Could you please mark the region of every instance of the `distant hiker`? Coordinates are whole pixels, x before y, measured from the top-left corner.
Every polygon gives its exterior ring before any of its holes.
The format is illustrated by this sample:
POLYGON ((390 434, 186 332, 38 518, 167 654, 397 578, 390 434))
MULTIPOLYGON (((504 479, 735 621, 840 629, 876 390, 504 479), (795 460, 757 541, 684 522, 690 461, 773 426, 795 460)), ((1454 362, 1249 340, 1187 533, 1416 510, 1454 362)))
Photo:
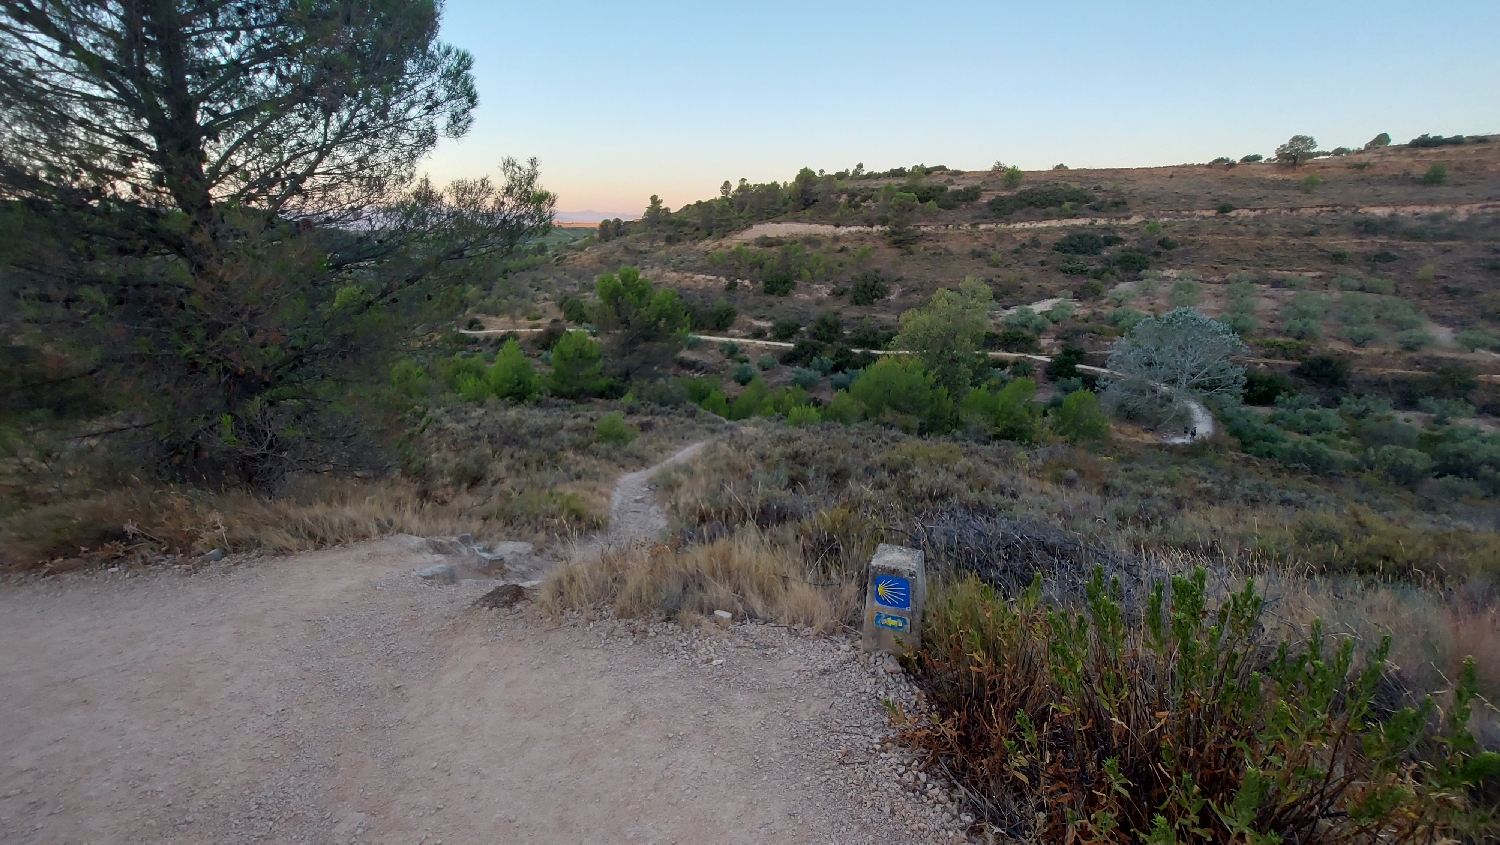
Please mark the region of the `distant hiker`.
POLYGON ((1196 439, 1197 435, 1197 431, 1196 427, 1193 427, 1190 434, 1190 439, 1196 439))

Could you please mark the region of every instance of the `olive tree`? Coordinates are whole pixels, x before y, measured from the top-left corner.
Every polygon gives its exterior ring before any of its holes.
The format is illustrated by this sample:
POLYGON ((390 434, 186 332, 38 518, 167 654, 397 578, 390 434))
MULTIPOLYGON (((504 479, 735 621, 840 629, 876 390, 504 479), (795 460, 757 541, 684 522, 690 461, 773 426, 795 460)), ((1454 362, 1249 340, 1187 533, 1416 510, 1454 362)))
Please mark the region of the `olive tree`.
POLYGON ((1275 154, 1277 161, 1288 162, 1296 166, 1309 159, 1316 150, 1317 142, 1312 136, 1304 135, 1294 135, 1285 143, 1277 147, 1275 154))
POLYGON ((1244 391, 1245 367, 1234 362, 1233 357, 1247 354, 1248 349, 1231 328, 1190 308, 1179 308, 1161 317, 1141 320, 1128 336, 1115 343, 1106 367, 1111 373, 1103 379, 1105 401, 1121 415, 1161 421, 1177 414, 1186 400, 1199 400, 1214 397, 1237 397, 1244 391))

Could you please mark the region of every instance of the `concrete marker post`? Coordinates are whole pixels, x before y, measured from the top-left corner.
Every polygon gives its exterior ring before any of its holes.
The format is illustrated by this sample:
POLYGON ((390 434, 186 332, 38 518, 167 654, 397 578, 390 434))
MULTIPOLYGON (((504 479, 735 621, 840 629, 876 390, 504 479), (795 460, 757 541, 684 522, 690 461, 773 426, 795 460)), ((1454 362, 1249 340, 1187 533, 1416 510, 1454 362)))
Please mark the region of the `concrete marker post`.
POLYGON ((925 555, 921 550, 881 543, 871 561, 864 616, 862 647, 867 651, 901 655, 906 649, 920 647, 921 615, 926 596, 925 555))

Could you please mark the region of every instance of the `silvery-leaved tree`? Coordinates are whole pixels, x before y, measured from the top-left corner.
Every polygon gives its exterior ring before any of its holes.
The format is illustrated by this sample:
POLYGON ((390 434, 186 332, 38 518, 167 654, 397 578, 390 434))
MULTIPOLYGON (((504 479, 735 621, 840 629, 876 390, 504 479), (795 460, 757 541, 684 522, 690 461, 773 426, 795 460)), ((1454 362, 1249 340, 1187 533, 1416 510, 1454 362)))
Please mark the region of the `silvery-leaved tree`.
POLYGON ((452 302, 452 283, 550 227, 554 198, 539 186, 536 163, 505 162, 503 184, 470 179, 441 190, 423 181, 409 188, 416 164, 442 137, 463 135, 477 102, 469 54, 438 41, 441 4, 420 0, 0 0, 0 225, 9 248, 0 251, 0 295, 21 305, 0 318, 4 344, 44 337, 81 371, 108 382, 111 394, 150 424, 170 473, 266 486, 294 468, 336 466, 340 434, 361 426, 325 427, 351 379, 368 377, 421 316, 452 302))
POLYGON ((1103 379, 1105 402, 1123 416, 1161 422, 1180 414, 1186 401, 1222 397, 1238 397, 1244 390, 1245 368, 1232 359, 1248 353, 1248 349, 1231 328, 1190 308, 1179 308, 1161 317, 1143 319, 1128 336, 1117 342, 1106 365, 1111 374, 1103 379))

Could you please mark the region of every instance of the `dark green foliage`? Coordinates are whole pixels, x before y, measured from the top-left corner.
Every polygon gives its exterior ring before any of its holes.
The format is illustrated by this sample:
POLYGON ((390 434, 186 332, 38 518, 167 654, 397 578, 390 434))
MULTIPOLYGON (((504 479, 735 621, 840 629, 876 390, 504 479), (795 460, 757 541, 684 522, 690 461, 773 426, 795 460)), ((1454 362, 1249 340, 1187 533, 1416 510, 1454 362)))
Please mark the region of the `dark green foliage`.
POLYGON ((725 300, 721 298, 710 307, 695 306, 689 306, 690 326, 694 331, 724 331, 729 329, 737 318, 738 314, 737 310, 725 300))
POLYGON ((743 386, 750 384, 750 382, 758 377, 755 367, 748 363, 741 363, 735 367, 732 373, 732 377, 735 382, 743 386))
POLYGON ((1313 156, 1317 148, 1317 141, 1309 135, 1294 135, 1287 142, 1277 147, 1275 153, 1277 162, 1288 163, 1296 167, 1313 156))
POLYGON ((506 342, 497 354, 494 362, 485 374, 485 383, 490 393, 502 399, 524 402, 534 401, 540 392, 541 382, 531 361, 526 358, 517 340, 511 339, 506 342))
POLYGON ((603 375, 602 352, 600 344, 581 331, 570 331, 555 345, 551 353, 551 372, 548 379, 548 388, 553 395, 573 399, 581 399, 601 394, 607 387, 609 382, 603 375))
POLYGON ((790 274, 783 271, 774 270, 767 273, 762 282, 764 292, 769 295, 778 296, 784 296, 789 294, 796 288, 796 280, 790 274))
POLYGON ((603 341, 611 373, 625 382, 658 379, 677 351, 690 325, 689 311, 675 290, 668 288, 657 289, 634 267, 624 266, 616 274, 604 273, 595 281, 598 301, 593 315, 603 341))
POLYGON ((1089 256, 1102 254, 1105 247, 1104 238, 1097 233, 1085 231, 1069 233, 1054 244, 1053 250, 1062 254, 1089 256))
POLYGON ((976 423, 988 429, 991 434, 998 439, 1029 443, 1036 439, 1041 431, 1042 408, 1033 401, 1036 391, 1035 383, 1025 378, 1018 378, 996 391, 986 386, 971 390, 961 404, 963 415, 971 423, 976 423))
POLYGON ((1389 133, 1381 132, 1364 146, 1364 150, 1373 150, 1389 146, 1392 140, 1389 133))
POLYGON ((1430 186, 1436 186, 1445 184, 1448 178, 1448 167, 1443 163, 1439 162, 1431 165, 1425 173, 1423 177, 1423 183, 1430 186))
POLYGON ((1469 140, 1463 135, 1458 135, 1445 137, 1441 135, 1433 136, 1425 133, 1408 142, 1408 146, 1414 148, 1433 148, 1445 146, 1461 146, 1469 140))
POLYGON ((872 270, 861 273, 852 280, 849 286, 849 299, 851 304, 857 306, 869 306, 885 299, 890 295, 890 285, 879 271, 872 270))
POLYGON ((1292 374, 1318 386, 1329 388, 1339 388, 1348 384, 1349 360, 1341 356, 1321 354, 1306 357, 1292 370, 1292 374))
POLYGON ((826 311, 808 327, 808 335, 813 339, 821 343, 833 344, 839 342, 843 335, 843 326, 839 314, 835 311, 826 311))
POLYGON ((1226 201, 1219 204, 1216 208, 1217 213, 1221 215, 1226 215, 1236 210, 1236 205, 1226 201))
POLYGON ((1088 390, 1077 390, 1067 395, 1059 407, 1052 411, 1051 428, 1053 432, 1073 445, 1096 444, 1107 442, 1111 435, 1112 428, 1108 417, 1101 409, 1095 394, 1088 390))
POLYGON ((1077 365, 1083 363, 1086 359, 1086 351, 1076 346, 1066 344, 1061 351, 1052 357, 1046 368, 1045 372, 1049 379, 1055 382, 1062 379, 1078 377, 1077 365))
POLYGON ((1014 194, 995 197, 988 202, 987 207, 994 216, 1005 217, 1024 209, 1047 209, 1058 208, 1068 203, 1079 204, 1086 204, 1094 200, 1093 194, 1085 190, 1066 183, 1050 183, 1020 190, 1014 194))
POLYGON ((783 364, 789 366, 809 366, 814 360, 822 355, 824 351, 823 344, 803 337, 794 343, 793 348, 782 354, 780 359, 783 364))
POLYGON ((937 385, 919 357, 890 355, 882 358, 863 372, 850 388, 850 394, 860 408, 864 418, 895 425, 908 432, 946 431, 952 425, 952 404, 947 391, 937 385))
POLYGON ((589 321, 590 317, 588 304, 581 298, 573 295, 567 295, 560 301, 560 309, 565 320, 576 325, 583 325, 589 321))
POLYGON ((1293 391, 1292 381, 1285 373, 1257 368, 1246 371, 1244 402, 1249 405, 1264 406, 1273 405, 1278 396, 1293 391))
POLYGON ((1240 163, 1255 163, 1263 161, 1264 156, 1260 154, 1250 154, 1240 158, 1240 163))
POLYGON ((1040 345, 1037 337, 1023 329, 1015 328, 1003 328, 999 333, 989 332, 985 335, 984 345, 986 349, 995 349, 1009 352, 1032 353, 1040 352, 1040 345))
POLYGON ((771 335, 775 340, 782 341, 787 341, 794 337, 802 328, 802 323, 798 320, 794 318, 780 318, 774 322, 771 331, 771 335))
POLYGON ((1150 268, 1151 260, 1149 256, 1137 250, 1128 249, 1121 252, 1113 261, 1114 265, 1124 273, 1131 274, 1140 273, 1150 268))
POLYGON ((920 232, 914 224, 920 208, 920 202, 915 194, 908 192, 897 192, 887 201, 887 213, 888 225, 886 231, 886 237, 891 246, 908 250, 920 239, 920 232))

